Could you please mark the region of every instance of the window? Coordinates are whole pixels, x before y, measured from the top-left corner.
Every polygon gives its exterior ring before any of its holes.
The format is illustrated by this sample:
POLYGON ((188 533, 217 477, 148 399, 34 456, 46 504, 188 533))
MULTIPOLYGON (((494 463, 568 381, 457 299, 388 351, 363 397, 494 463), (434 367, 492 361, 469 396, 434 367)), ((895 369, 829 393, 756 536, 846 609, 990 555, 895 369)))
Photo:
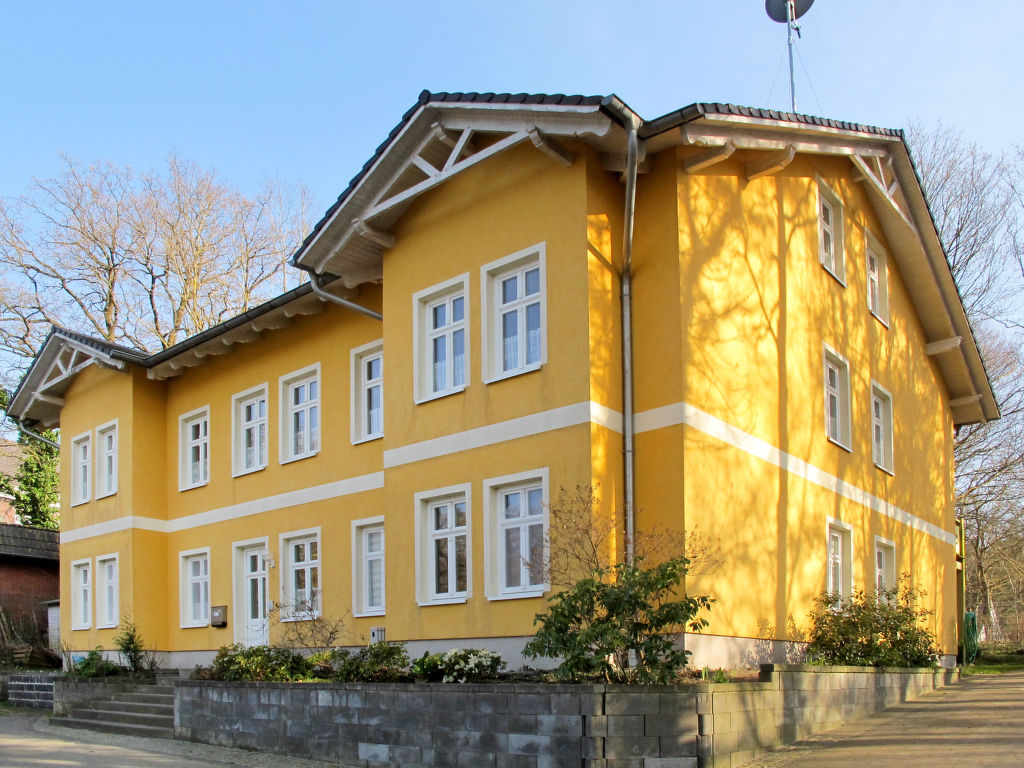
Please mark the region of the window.
POLYGON ((379 340, 352 350, 351 366, 352 380, 351 439, 354 444, 383 437, 383 369, 382 342, 379 340))
POLYGON ((88 502, 91 497, 90 481, 91 477, 91 444, 90 435, 86 433, 73 439, 72 444, 72 495, 71 502, 72 506, 88 502))
POLYGON ((91 603, 92 594, 91 571, 91 563, 89 559, 76 561, 71 563, 71 626, 73 630, 88 629, 91 625, 92 608, 91 603))
POLYGON ((879 242, 869 233, 867 234, 866 255, 867 303, 872 314, 884 324, 888 326, 888 300, 887 257, 879 242))
POLYGON ((467 335, 466 318, 468 314, 467 288, 469 273, 414 294, 414 336, 417 346, 415 359, 416 369, 414 373, 416 390, 416 403, 465 390, 468 367, 467 335))
POLYGON ((836 603, 851 596, 852 592, 852 528, 846 524, 830 519, 827 530, 827 592, 836 597, 836 603))
POLYGON ((466 485, 416 495, 417 513, 416 523, 417 547, 417 597, 420 604, 464 602, 470 594, 470 512, 469 497, 470 487, 466 485))
POLYGON ((119 622, 119 599, 118 560, 117 555, 107 555, 96 559, 97 574, 99 590, 97 596, 97 628, 112 628, 117 626, 119 622))
POLYGON ((819 256, 822 266, 843 285, 845 285, 845 259, 843 247, 843 208, 839 198, 823 180, 818 179, 818 218, 819 256))
POLYGON ((286 620, 304 620, 319 616, 321 607, 319 570, 320 566, 320 528, 289 533, 281 537, 281 551, 284 562, 282 573, 282 613, 286 620))
POLYGON ((281 454, 282 463, 315 455, 319 451, 320 433, 320 368, 318 364, 311 368, 289 374, 281 378, 282 425, 281 454))
POLYGON ((824 378, 826 434, 829 440, 848 450, 851 450, 851 422, 849 365, 845 359, 826 346, 824 356, 824 378))
POLYGON ((875 576, 874 583, 876 595, 880 594, 885 590, 893 588, 896 584, 895 573, 895 544, 891 541, 875 537, 875 576))
POLYGON ((545 332, 546 320, 544 264, 544 246, 541 244, 483 267, 483 330, 485 369, 485 380, 490 381, 537 369, 546 361, 546 343, 545 332))
POLYGON ((892 475, 894 466, 893 459, 893 420, 892 399, 889 393, 876 383, 872 382, 871 397, 872 454, 875 465, 892 475))
POLYGON ((546 568, 548 529, 548 511, 546 503, 548 480, 547 468, 488 480, 484 482, 485 562, 487 577, 487 594, 490 599, 539 596, 548 588, 546 568))
POLYGON ((385 546, 384 517, 377 517, 354 521, 352 525, 353 601, 355 616, 382 615, 385 611, 385 567, 384 558, 385 546))
POLYGON ((179 490, 185 490, 205 485, 209 479, 209 413, 208 406, 180 416, 180 467, 179 490))
POLYGON ((180 552, 179 576, 180 581, 181 627, 196 627, 207 626, 210 621, 210 585, 209 548, 180 552))
POLYGON ((115 421, 97 428, 97 445, 98 459, 96 477, 96 495, 98 499, 116 493, 118 482, 118 457, 117 424, 116 419, 115 421))
POLYGON ((267 386, 264 384, 254 389, 235 395, 232 400, 233 436, 233 475, 236 476, 260 470, 266 467, 267 461, 267 386))

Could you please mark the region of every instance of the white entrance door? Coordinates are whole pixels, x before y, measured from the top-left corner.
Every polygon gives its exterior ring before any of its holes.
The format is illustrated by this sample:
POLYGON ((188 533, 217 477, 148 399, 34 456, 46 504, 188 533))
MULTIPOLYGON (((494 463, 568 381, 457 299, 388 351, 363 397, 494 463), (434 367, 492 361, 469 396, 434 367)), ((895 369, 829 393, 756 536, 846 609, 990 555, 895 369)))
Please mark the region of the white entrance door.
POLYGON ((245 645, 249 646, 264 645, 268 643, 267 563, 267 554, 264 546, 245 549, 242 553, 243 557, 245 626, 245 645))

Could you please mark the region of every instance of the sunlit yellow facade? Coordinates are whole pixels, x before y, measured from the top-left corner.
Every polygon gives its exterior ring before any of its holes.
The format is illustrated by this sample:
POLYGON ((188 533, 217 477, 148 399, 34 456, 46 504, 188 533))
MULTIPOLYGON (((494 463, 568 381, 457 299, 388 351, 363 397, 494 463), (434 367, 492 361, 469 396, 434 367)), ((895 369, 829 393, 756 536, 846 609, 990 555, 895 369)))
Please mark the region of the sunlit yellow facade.
POLYGON ((635 207, 625 206, 622 143, 631 113, 603 102, 488 107, 470 96, 444 101, 426 95, 299 251, 296 266, 333 278, 324 289, 380 315, 380 319, 320 298, 305 286, 246 316, 155 356, 132 355, 65 335, 53 336, 17 395, 23 418, 60 423, 62 439, 62 636, 75 650, 113 646, 112 614, 132 616, 147 642, 177 667, 199 663, 225 643, 283 641, 292 621, 344 618, 347 645, 368 641, 373 627, 417 651, 463 645, 494 647, 515 662, 550 589, 534 557, 560 489, 597 488, 595 515, 616 521, 615 547, 621 557, 625 531, 622 278, 624 221, 634 216, 632 259, 636 530, 698 531, 720 550, 721 566, 688 576, 687 589, 716 598, 705 636, 686 636, 698 664, 739 664, 767 660, 801 637, 813 599, 828 588, 871 590, 905 572, 926 592, 942 653, 956 653, 952 443, 955 424, 996 416, 990 388, 946 272, 922 287, 918 265, 927 263, 931 234, 898 162, 907 152, 897 136, 856 126, 838 131, 783 118, 739 122, 705 113, 678 126, 644 125, 635 207), (850 156, 867 157, 888 198, 850 156), (50 372, 73 367, 75 350, 87 364, 63 378, 50 372))

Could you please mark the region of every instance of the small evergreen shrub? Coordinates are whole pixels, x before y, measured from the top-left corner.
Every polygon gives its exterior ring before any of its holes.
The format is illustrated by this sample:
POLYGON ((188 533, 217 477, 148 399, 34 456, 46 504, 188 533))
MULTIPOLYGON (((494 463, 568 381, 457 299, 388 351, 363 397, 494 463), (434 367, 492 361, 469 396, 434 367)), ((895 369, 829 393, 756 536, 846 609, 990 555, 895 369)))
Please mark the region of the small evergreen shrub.
POLYGON ((677 557, 649 566, 639 556, 633 562, 598 568, 566 590, 549 598, 549 611, 534 617, 541 627, 523 651, 529 658, 546 657, 563 659, 555 672, 557 677, 566 680, 603 679, 610 682, 665 683, 675 679, 686 664, 689 653, 673 643, 685 627, 697 632, 707 626, 707 621, 697 616, 700 611, 709 609, 713 600, 707 596, 679 597, 676 592, 686 571, 687 558, 677 557))
POLYGON ((410 680, 412 675, 409 660, 404 642, 389 643, 382 642, 372 644, 354 653, 339 650, 336 677, 340 682, 400 682, 410 680))
POLYGON ((287 649, 264 646, 245 647, 240 644, 234 644, 220 647, 209 670, 209 679, 232 681, 291 681, 309 678, 312 673, 313 665, 306 657, 287 649))
POLYGON ((85 658, 78 660, 68 672, 72 676, 87 678, 105 677, 118 674, 120 670, 119 666, 103 657, 102 646, 98 646, 88 652, 85 658))
POLYGON ((424 654, 413 662, 411 668, 411 672, 414 678, 419 679, 424 679, 428 681, 440 681, 444 678, 445 672, 443 665, 443 654, 424 652, 424 654))
POLYGON ((917 606, 922 593, 911 585, 908 575, 903 575, 898 586, 882 590, 877 594, 857 590, 850 598, 839 600, 837 595, 825 594, 815 600, 816 606, 811 615, 812 624, 808 653, 811 660, 822 664, 860 666, 913 667, 935 666, 938 654, 933 635, 924 623, 933 612, 917 606))
POLYGON ((130 674, 134 676, 151 675, 156 671, 156 661, 146 650, 141 634, 137 626, 131 618, 124 616, 118 627, 118 632, 114 640, 115 647, 119 650, 130 674))
POLYGON ((446 683, 463 683, 496 677, 506 665, 500 654, 482 649, 452 649, 441 656, 439 666, 442 673, 442 681, 446 683))

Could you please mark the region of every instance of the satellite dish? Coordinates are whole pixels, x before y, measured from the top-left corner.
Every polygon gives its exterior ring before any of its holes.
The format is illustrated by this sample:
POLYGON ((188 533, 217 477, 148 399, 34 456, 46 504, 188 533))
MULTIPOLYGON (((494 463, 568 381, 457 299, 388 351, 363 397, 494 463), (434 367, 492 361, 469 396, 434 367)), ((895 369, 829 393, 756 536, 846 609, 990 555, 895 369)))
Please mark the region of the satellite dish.
POLYGON ((780 23, 785 23, 788 21, 794 21, 804 15, 813 4, 814 0, 793 0, 794 9, 792 19, 787 18, 787 7, 789 0, 766 0, 765 7, 767 15, 773 20, 780 23))

